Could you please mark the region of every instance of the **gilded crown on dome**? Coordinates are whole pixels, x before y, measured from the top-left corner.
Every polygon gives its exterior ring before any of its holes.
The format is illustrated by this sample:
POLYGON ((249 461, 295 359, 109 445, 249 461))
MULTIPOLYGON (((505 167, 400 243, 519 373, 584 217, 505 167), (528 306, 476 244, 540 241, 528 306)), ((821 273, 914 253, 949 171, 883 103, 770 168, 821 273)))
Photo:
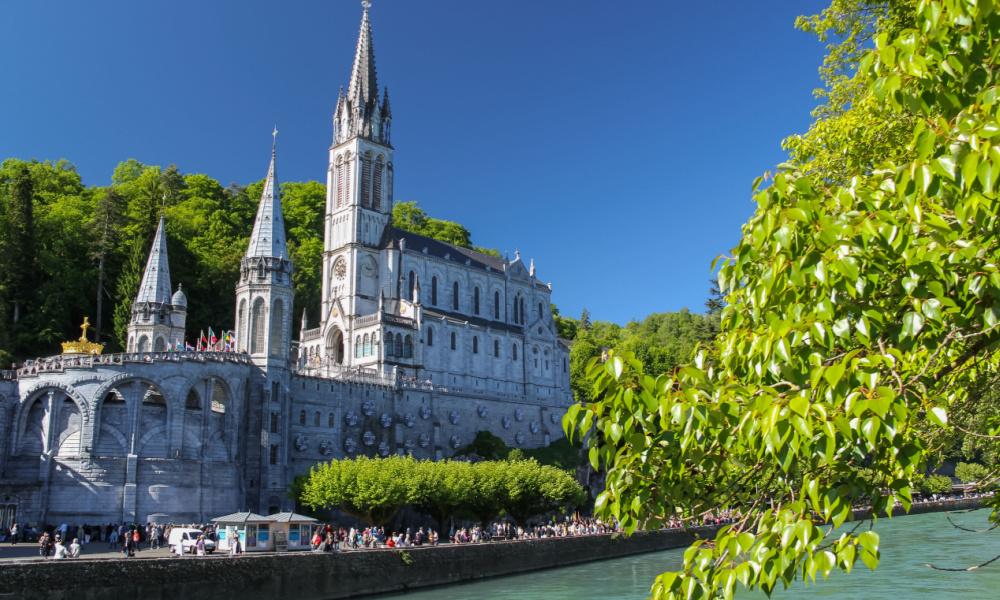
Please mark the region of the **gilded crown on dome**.
POLYGON ((87 331, 91 326, 89 322, 89 317, 85 317, 81 327, 81 336, 77 341, 62 342, 63 355, 70 354, 99 355, 102 353, 104 344, 90 342, 87 337, 87 331))

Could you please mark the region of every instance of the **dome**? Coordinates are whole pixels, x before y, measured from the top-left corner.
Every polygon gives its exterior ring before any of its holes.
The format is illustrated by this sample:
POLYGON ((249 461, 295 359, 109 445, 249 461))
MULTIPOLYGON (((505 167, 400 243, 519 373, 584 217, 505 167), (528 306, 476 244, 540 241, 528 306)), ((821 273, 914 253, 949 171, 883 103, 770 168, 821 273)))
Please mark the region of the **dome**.
POLYGON ((187 308, 187 299, 185 294, 183 293, 181 285, 178 285, 178 290, 172 295, 171 303, 174 307, 183 308, 187 308))

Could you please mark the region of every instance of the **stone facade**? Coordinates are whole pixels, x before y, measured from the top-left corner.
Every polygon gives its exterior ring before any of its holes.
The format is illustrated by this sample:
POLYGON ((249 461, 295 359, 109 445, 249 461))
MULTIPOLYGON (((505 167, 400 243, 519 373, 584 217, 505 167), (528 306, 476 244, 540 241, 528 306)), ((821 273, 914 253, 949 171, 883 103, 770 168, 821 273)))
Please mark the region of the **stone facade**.
POLYGON ((551 285, 539 281, 533 265, 483 254, 396 229, 391 224, 393 164, 388 93, 378 94, 368 12, 365 8, 349 90, 338 99, 330 156, 320 326, 311 330, 304 315, 297 340, 292 339, 293 292, 273 146, 265 187, 236 289, 234 340, 218 343, 218 351, 192 351, 183 340, 188 298, 171 288, 164 224, 161 220, 133 310, 126 353, 100 356, 66 354, 28 362, 15 373, 0 373, 0 526, 20 522, 200 521, 240 510, 270 513, 293 508, 286 491, 293 478, 320 461, 347 456, 405 454, 434 459, 450 456, 481 430, 491 431, 514 447, 541 447, 561 436, 561 417, 571 400, 567 347, 557 336, 550 308, 551 285))

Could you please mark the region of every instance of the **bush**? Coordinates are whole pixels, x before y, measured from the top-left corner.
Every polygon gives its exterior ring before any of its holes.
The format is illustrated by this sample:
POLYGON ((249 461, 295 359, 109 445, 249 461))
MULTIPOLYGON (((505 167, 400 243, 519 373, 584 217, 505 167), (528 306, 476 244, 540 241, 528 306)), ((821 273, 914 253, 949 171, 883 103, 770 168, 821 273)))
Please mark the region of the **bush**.
POLYGON ((943 475, 933 474, 923 478, 918 483, 918 487, 923 494, 939 494, 951 492, 953 486, 951 478, 943 475))
POLYGON ((982 481, 989 475, 989 470, 985 467, 979 464, 973 463, 958 463, 955 469, 955 475, 962 483, 973 483, 982 481))

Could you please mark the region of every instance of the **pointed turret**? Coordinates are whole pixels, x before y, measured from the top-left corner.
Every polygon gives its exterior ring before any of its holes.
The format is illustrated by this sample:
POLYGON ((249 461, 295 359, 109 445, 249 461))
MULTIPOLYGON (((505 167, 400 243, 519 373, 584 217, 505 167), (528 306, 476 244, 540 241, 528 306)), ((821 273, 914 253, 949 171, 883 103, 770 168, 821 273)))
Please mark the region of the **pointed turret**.
POLYGON ((370 1, 364 0, 362 4, 363 12, 350 83, 348 90, 348 98, 355 107, 363 107, 377 103, 378 99, 378 91, 374 53, 372 45, 372 35, 369 15, 370 1))
POLYGON ((262 257, 287 258, 287 251, 285 237, 285 231, 280 198, 280 193, 276 175, 276 141, 277 129, 273 133, 274 138, 270 163, 247 252, 246 257, 262 257))
POLYGON ((171 304, 172 286, 170 280, 167 247, 165 233, 165 218, 161 216, 135 303, 153 303, 167 305, 171 304))
POLYGON ((180 289, 174 294, 171 286, 165 229, 165 219, 161 216, 135 301, 132 306, 131 316, 127 331, 127 347, 129 352, 160 352, 182 347, 187 307, 187 298, 180 289))

